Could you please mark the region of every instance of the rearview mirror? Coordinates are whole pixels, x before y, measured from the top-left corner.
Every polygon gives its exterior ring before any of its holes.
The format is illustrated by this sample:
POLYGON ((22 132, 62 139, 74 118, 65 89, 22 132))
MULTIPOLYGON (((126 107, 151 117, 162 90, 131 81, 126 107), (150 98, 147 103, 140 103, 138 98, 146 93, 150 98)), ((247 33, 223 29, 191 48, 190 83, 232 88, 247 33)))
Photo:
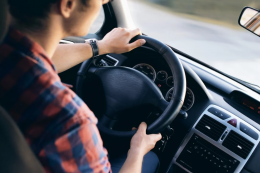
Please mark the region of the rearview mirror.
POLYGON ((242 11, 239 18, 239 25, 255 34, 259 36, 260 36, 260 11, 250 7, 245 7, 242 11))

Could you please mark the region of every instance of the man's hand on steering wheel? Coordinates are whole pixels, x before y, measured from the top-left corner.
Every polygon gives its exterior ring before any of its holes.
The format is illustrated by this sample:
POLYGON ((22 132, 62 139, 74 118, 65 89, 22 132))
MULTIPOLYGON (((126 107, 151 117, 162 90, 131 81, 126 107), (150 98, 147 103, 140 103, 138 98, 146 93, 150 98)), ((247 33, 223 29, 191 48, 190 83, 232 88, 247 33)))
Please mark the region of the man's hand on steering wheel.
POLYGON ((147 42, 143 39, 140 39, 135 41, 135 42, 129 44, 129 41, 134 37, 138 35, 141 35, 141 32, 139 28, 132 30, 124 28, 115 28, 107 34, 106 35, 103 39, 97 42, 100 52, 100 54, 113 53, 119 54, 131 51, 132 50, 145 44, 147 42))
POLYGON ((156 142, 158 142, 162 137, 160 133, 158 134, 153 134, 147 135, 146 132, 147 128, 147 124, 143 122, 139 125, 139 127, 137 131, 133 137, 132 136, 130 148, 129 152, 132 153, 130 152, 137 154, 137 153, 142 155, 143 156, 146 154, 155 147, 156 142))
MULTIPOLYGON (((156 142, 160 140, 162 137, 160 133, 158 134, 153 134, 147 135, 146 132, 147 128, 147 124, 143 122, 139 125, 139 127, 135 134, 132 138, 130 147, 127 158, 119 173, 124 173, 141 172, 143 157, 151 150, 155 147, 156 142)), ((134 127, 133 130, 135 129, 134 127)))

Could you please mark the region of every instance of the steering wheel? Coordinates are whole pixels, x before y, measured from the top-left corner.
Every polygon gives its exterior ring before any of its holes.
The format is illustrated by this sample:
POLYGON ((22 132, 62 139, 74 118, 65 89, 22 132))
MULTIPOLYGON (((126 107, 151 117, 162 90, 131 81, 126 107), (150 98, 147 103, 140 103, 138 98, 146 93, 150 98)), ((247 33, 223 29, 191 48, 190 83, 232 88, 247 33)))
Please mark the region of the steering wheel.
POLYGON ((84 76, 89 73, 98 77, 102 84, 106 101, 106 107, 105 114, 99 119, 98 128, 102 133, 116 137, 130 137, 134 135, 136 131, 117 131, 112 129, 113 124, 118 118, 120 112, 133 108, 149 104, 157 107, 164 113, 147 127, 147 133, 149 134, 162 132, 177 116, 183 104, 186 91, 186 76, 182 65, 180 61, 169 47, 162 43, 152 38, 145 36, 137 36, 131 40, 133 41, 139 39, 145 39, 146 43, 145 45, 155 50, 165 59, 169 66, 173 75, 175 82, 174 90, 172 98, 170 102, 166 101, 158 87, 144 74, 132 68, 124 67, 101 67, 93 66, 93 61, 85 61, 78 72, 76 93, 82 98, 84 76))

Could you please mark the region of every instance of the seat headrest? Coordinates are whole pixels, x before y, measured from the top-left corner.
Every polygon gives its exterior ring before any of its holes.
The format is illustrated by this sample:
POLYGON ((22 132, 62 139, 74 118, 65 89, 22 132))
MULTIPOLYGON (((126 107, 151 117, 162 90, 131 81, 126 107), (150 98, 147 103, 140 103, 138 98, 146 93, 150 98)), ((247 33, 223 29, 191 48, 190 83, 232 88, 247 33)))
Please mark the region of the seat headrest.
POLYGON ((1 44, 2 40, 5 36, 7 29, 9 25, 9 17, 10 19, 9 15, 8 10, 7 0, 0 0, 0 42, 1 44))
POLYGON ((0 154, 0 172, 3 173, 44 173, 44 171, 41 165, 33 153, 16 124, 4 109, 0 106, 0 154))

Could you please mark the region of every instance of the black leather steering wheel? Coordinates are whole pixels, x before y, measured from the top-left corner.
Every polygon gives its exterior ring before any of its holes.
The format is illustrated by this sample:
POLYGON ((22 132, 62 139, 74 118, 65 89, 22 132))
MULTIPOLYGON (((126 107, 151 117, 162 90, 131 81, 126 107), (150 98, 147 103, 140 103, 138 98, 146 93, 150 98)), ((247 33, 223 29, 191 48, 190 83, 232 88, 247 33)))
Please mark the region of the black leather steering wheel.
POLYGON ((99 130, 105 134, 111 135, 117 137, 130 137, 134 135, 135 131, 116 131, 111 128, 114 121, 117 120, 118 116, 121 111, 147 104, 153 105, 159 108, 163 112, 160 117, 156 119, 153 123, 148 126, 147 131, 148 134, 162 132, 177 116, 183 104, 186 91, 186 79, 183 67, 180 61, 169 47, 162 43, 152 38, 144 36, 137 36, 131 40, 133 41, 139 39, 145 39, 146 43, 145 45, 155 50, 165 59, 169 66, 173 75, 175 83, 173 95, 171 102, 166 101, 158 87, 144 74, 134 69, 126 67, 101 67, 93 66, 91 61, 85 61, 82 65, 78 73, 76 91, 76 92, 81 98, 82 96, 84 76, 88 73, 95 75, 100 79, 104 90, 106 102, 106 109, 105 114, 99 121, 98 126, 99 130))

